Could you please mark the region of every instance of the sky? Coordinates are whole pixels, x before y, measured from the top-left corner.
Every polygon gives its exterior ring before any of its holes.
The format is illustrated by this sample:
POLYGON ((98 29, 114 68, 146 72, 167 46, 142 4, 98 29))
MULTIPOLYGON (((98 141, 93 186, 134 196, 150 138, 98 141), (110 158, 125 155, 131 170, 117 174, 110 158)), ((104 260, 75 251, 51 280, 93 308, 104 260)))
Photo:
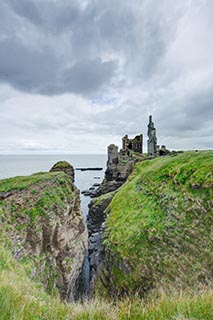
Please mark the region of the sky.
POLYGON ((165 145, 171 150, 204 149, 212 149, 213 145, 212 123, 213 111, 213 0, 128 0, 0 0, 0 154, 66 154, 105 153, 108 144, 114 143, 121 147, 121 137, 127 134, 132 137, 143 132, 144 138, 144 152, 146 150, 148 115, 152 114, 157 132, 158 144, 165 145))

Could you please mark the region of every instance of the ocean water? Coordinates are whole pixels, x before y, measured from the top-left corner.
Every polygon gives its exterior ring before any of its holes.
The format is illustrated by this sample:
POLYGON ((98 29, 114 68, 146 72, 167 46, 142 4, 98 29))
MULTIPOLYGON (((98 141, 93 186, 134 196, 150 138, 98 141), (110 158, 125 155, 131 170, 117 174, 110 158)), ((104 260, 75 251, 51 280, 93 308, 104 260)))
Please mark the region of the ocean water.
MULTIPOLYGON (((34 173, 43 171, 44 172, 49 171, 52 166, 58 161, 65 160, 72 164, 74 168, 83 167, 103 167, 103 171, 81 171, 75 170, 75 184, 80 191, 88 189, 95 183, 101 183, 103 179, 106 166, 106 155, 100 155, 95 155, 20 155, 0 156, 0 179, 8 178, 12 177, 17 176, 29 175, 34 173)), ((85 219, 88 213, 88 205, 91 200, 91 197, 86 197, 81 194, 81 206, 85 219)))

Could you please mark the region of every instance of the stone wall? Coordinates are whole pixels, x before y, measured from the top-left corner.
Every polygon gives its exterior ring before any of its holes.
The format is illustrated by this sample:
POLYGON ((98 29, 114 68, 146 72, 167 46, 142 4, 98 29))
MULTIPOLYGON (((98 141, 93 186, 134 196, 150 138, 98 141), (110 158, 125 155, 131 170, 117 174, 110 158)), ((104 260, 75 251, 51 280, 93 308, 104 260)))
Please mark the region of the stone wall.
POLYGON ((135 152, 141 153, 142 155, 143 151, 143 134, 135 136, 133 139, 131 139, 127 136, 129 135, 125 135, 122 139, 122 148, 125 150, 131 150, 135 152))
POLYGON ((114 145, 115 144, 110 144, 108 147, 108 163, 113 164, 117 164, 118 162, 118 146, 114 145))

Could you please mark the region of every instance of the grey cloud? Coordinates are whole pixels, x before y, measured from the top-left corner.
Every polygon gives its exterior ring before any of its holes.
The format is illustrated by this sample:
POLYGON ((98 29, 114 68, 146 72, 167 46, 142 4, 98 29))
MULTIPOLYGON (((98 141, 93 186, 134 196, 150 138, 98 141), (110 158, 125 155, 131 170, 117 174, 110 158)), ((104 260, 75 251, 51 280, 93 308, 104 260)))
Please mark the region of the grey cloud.
POLYGON ((0 3, 0 102, 0 118, 7 121, 0 127, 11 134, 11 140, 29 136, 31 140, 45 141, 47 149, 49 144, 56 146, 63 141, 63 146, 67 145, 71 138, 75 136, 77 149, 94 148, 94 140, 100 150, 105 150, 104 143, 118 142, 123 134, 135 135, 142 132, 146 141, 148 115, 152 113, 157 130, 160 144, 166 143, 171 148, 210 147, 212 138, 211 125, 213 97, 213 65, 211 57, 213 56, 212 26, 211 19, 212 1, 208 0, 187 1, 183 0, 174 1, 136 0, 129 1, 117 0, 89 0, 87 6, 82 6, 82 1, 48 0, 8 0, 0 3), (19 92, 11 90, 11 100, 2 93, 3 83, 8 83, 19 92), (7 108, 19 104, 15 110, 7 108), (25 116, 29 109, 31 114, 25 116))
POLYGON ((5 81, 22 90, 46 94, 60 94, 64 92, 91 93, 102 87, 98 83, 109 85, 112 78, 116 76, 117 65, 114 61, 123 61, 122 75, 129 81, 134 82, 144 80, 156 73, 158 65, 165 53, 174 33, 182 13, 178 5, 169 6, 167 0, 162 1, 161 6, 156 6, 156 1, 134 1, 130 3, 119 0, 115 1, 101 1, 93 0, 83 10, 79 1, 54 1, 47 0, 43 1, 27 0, 20 1, 8 0, 7 14, 11 16, 7 24, 8 30, 1 45, 3 49, 0 57, 1 74, 2 81, 5 81), (33 53, 29 48, 28 39, 32 42, 35 38, 33 53), (11 24, 15 26, 11 35, 11 25, 11 24), (4 76, 10 71, 10 78, 4 76), (108 62, 109 72, 105 70, 108 62), (87 62, 91 60, 91 66, 87 62))
POLYGON ((79 16, 81 12, 80 5, 78 1, 68 1, 60 0, 62 1, 42 0, 24 0, 20 1, 12 0, 8 0, 7 2, 10 7, 16 14, 22 18, 24 18, 35 25, 36 27, 46 29, 46 31, 53 33, 61 32, 65 28, 72 25, 79 16))
POLYGON ((77 62, 74 66, 66 71, 65 76, 65 80, 66 86, 71 87, 74 92, 79 93, 83 92, 84 93, 90 92, 102 86, 106 82, 108 83, 112 77, 115 69, 116 69, 116 62, 114 61, 107 62, 103 62, 99 59, 94 60, 86 60, 77 62))
POLYGON ((199 92, 195 92, 181 99, 177 96, 175 100, 168 97, 167 103, 164 107, 164 109, 157 113, 157 121, 159 121, 162 134, 165 134, 168 130, 171 134, 169 135, 180 136, 184 135, 189 137, 199 131, 203 130, 203 135, 207 126, 211 130, 211 120, 213 117, 213 88, 211 85, 210 87, 204 88, 199 92))
POLYGON ((0 41, 0 81, 12 84, 16 88, 20 90, 34 92, 39 92, 42 88, 44 84, 49 82, 53 79, 57 79, 58 63, 57 58, 53 55, 51 53, 49 48, 43 48, 43 51, 36 51, 30 47, 26 48, 22 42, 16 38, 12 38, 14 39, 9 39, 0 41))
POLYGON ((4 11, 10 18, 4 31, 4 35, 0 36, 0 81, 8 83, 20 90, 36 93, 49 94, 61 94, 65 92, 76 92, 80 94, 89 94, 95 92, 104 84, 108 85, 116 70, 115 58, 107 60, 97 53, 89 56, 90 47, 96 43, 95 38, 95 29, 91 22, 94 21, 93 10, 83 13, 78 2, 26 1, 20 2, 9 0, 7 9, 4 4, 0 4, 4 11), (92 26, 91 35, 84 41, 83 37, 87 35, 90 25, 92 26), (79 53, 81 50, 83 53, 82 58, 79 53), (11 24, 14 24, 12 31, 11 24))

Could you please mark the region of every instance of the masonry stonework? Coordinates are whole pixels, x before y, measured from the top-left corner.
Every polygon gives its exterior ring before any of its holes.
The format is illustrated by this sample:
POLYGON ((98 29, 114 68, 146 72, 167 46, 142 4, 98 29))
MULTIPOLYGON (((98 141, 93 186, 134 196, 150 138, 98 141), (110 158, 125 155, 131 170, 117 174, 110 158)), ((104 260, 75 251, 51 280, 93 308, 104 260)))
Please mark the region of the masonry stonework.
POLYGON ((158 156, 158 148, 157 144, 156 129, 154 126, 154 122, 152 121, 152 117, 150 114, 149 118, 148 129, 148 135, 147 148, 148 156, 150 157, 154 157, 158 156))
POLYGON ((122 139, 122 149, 125 150, 131 150, 135 152, 137 152, 141 154, 143 153, 143 135, 141 134, 136 136, 132 139, 130 139, 126 134, 122 139))

